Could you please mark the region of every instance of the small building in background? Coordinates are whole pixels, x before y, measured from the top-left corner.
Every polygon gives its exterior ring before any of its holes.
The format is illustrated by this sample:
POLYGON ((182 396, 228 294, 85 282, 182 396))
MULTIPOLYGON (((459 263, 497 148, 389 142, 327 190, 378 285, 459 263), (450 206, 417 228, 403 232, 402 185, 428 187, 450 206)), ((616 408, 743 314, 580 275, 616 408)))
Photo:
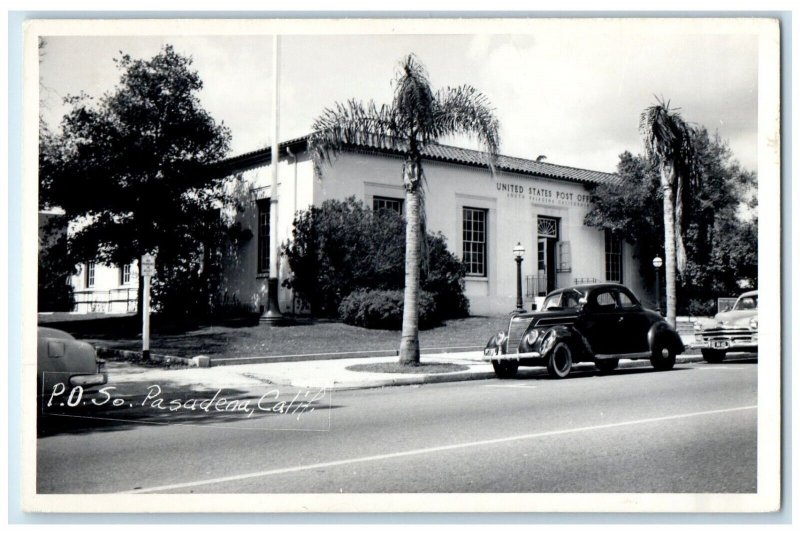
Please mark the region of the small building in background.
POLYGON ((121 266, 111 266, 95 262, 85 262, 76 266, 77 273, 71 277, 75 304, 73 310, 77 313, 125 313, 136 312, 137 308, 138 282, 138 268, 135 262, 121 266))

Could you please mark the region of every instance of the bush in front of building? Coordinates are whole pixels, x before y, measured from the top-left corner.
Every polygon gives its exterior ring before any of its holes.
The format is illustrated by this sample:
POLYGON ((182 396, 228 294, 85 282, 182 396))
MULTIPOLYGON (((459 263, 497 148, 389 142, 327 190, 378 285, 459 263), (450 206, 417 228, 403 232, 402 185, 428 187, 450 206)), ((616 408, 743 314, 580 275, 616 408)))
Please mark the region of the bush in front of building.
MULTIPOLYGON (((348 324, 373 329, 387 329, 396 330, 401 328, 402 323, 404 296, 402 290, 356 290, 343 299, 339 307, 339 317, 348 324)), ((422 291, 419 297, 419 324, 421 328, 431 327, 439 323, 436 302, 430 293, 422 291)))
MULTIPOLYGON (((284 286, 292 288, 298 297, 306 301, 316 317, 339 318, 342 300, 357 290, 402 290, 404 286, 405 238, 405 223, 401 215, 391 210, 371 210, 361 202, 352 197, 345 200, 328 200, 321 205, 297 213, 293 225, 293 239, 283 249, 292 272, 291 277, 284 282, 284 286)), ((423 292, 429 293, 436 304, 438 318, 445 319, 467 316, 469 312, 469 303, 463 292, 463 281, 465 270, 463 263, 448 250, 444 236, 440 234, 428 234, 421 273, 421 287, 423 292)))
POLYGON ((701 299, 689 299, 686 309, 686 313, 690 316, 697 317, 714 316, 717 312, 717 303, 716 299, 701 299))
POLYGON ((441 319, 447 319, 460 318, 469 316, 469 301, 464 294, 464 279, 466 272, 465 266, 457 257, 447 250, 446 239, 441 233, 428 235, 427 243, 428 249, 428 258, 427 265, 423 267, 423 278, 422 287, 424 291, 432 295, 436 302, 436 306, 441 319))

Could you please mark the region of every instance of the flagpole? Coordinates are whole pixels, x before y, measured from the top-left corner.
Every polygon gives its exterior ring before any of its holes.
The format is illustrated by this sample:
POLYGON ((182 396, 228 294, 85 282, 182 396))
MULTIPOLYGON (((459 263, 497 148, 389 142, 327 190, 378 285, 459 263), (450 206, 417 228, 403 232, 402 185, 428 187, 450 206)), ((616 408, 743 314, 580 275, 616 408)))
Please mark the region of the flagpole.
POLYGON ((273 38, 273 79, 272 112, 271 171, 270 196, 270 231, 269 250, 270 254, 269 265, 268 294, 268 305, 266 310, 259 321, 273 324, 281 322, 283 318, 280 311, 278 299, 278 283, 280 259, 278 232, 278 165, 280 157, 279 150, 279 73, 280 66, 279 59, 279 50, 280 42, 279 37, 276 33, 273 38))

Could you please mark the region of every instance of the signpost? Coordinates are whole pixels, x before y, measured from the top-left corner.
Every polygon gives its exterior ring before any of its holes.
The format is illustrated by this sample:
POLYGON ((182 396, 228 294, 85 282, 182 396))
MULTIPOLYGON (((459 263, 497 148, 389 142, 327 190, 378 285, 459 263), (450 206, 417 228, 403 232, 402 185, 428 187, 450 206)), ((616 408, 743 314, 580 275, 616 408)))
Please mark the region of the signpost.
POLYGON ((155 273, 155 256, 148 253, 141 257, 140 264, 141 273, 144 282, 142 303, 143 333, 143 345, 142 358, 149 361, 150 355, 150 282, 151 278, 155 273))

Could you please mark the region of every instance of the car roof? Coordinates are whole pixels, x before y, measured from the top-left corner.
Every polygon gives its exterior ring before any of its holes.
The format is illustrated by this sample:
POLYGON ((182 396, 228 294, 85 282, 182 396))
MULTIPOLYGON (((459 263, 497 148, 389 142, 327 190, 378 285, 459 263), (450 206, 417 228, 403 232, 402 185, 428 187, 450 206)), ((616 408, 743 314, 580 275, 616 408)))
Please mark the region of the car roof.
POLYGON ((758 294, 758 290, 752 290, 754 291, 749 291, 744 293, 739 296, 739 298, 757 296, 758 294))
POLYGON ((52 328, 46 327, 38 327, 38 337, 43 338, 52 338, 61 339, 74 340, 74 337, 68 333, 64 331, 52 328))
POLYGON ((595 289, 612 288, 618 289, 622 288, 630 292, 628 288, 621 284, 615 283, 594 283, 590 284, 584 284, 565 287, 557 289, 549 293, 548 296, 566 291, 576 290, 582 293, 587 294, 595 289))

